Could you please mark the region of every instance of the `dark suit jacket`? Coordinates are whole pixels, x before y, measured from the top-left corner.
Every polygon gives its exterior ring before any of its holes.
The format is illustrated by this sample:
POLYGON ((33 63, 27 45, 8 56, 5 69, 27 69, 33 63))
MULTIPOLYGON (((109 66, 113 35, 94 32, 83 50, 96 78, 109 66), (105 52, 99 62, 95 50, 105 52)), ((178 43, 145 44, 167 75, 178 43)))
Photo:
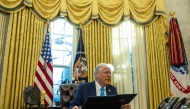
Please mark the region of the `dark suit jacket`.
MULTIPOLYGON (((87 100, 88 96, 96 96, 96 90, 95 81, 87 83, 86 83, 79 85, 77 89, 73 99, 70 103, 69 109, 72 109, 75 105, 78 106, 82 106, 85 102, 87 100)), ((106 88, 106 92, 107 96, 112 95, 116 95, 117 93, 117 91, 115 87, 111 85, 107 85, 106 88)))

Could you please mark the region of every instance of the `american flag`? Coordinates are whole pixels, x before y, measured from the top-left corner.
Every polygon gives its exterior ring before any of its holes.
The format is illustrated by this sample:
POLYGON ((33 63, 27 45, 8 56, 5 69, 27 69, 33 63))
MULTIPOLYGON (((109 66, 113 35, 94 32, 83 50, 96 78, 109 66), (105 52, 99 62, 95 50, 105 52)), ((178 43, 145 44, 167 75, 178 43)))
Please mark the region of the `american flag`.
POLYGON ((34 85, 35 86, 41 91, 46 91, 46 96, 44 102, 46 106, 51 106, 53 102, 53 71, 52 60, 51 49, 49 35, 50 37, 49 32, 47 28, 47 32, 43 45, 40 57, 38 61, 38 64, 36 69, 34 85))

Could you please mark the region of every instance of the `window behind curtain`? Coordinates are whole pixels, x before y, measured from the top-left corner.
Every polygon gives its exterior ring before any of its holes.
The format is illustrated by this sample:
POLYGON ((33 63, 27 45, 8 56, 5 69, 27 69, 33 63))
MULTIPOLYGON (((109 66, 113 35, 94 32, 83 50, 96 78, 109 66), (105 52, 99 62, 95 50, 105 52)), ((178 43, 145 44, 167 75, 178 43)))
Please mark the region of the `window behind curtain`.
POLYGON ((113 60, 113 64, 115 69, 114 74, 114 84, 117 88, 119 94, 128 93, 133 93, 134 91, 134 86, 133 71, 132 54, 132 38, 134 34, 133 25, 128 21, 126 21, 121 24, 121 25, 117 27, 112 29, 112 44, 113 60))
POLYGON ((117 27, 112 29, 112 42, 113 60, 113 64, 115 68, 114 73, 114 84, 116 87, 119 94, 128 93, 136 93, 138 94, 133 101, 130 102, 132 109, 147 109, 148 98, 147 75, 146 51, 145 39, 144 28, 140 26, 134 24, 129 21, 126 21, 117 27))
POLYGON ((72 26, 63 18, 61 18, 51 23, 51 43, 52 49, 53 67, 53 88, 54 92, 53 97, 54 95, 54 102, 58 102, 60 101, 59 88, 60 84, 67 84, 71 81, 70 79, 71 63, 73 40, 73 26, 72 26))

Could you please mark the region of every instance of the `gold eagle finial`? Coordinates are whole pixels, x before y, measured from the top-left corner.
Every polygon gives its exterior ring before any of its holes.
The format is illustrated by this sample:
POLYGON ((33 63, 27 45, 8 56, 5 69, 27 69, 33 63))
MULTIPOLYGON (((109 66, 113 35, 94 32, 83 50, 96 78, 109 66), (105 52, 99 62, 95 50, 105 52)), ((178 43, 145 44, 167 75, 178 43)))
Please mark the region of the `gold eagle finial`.
POLYGON ((171 12, 170 11, 169 16, 174 17, 175 17, 176 13, 175 12, 171 12))
POLYGON ((79 22, 80 27, 82 27, 83 23, 84 24, 83 20, 80 19, 79 22))
POLYGON ((51 17, 48 13, 46 17, 47 21, 47 28, 49 31, 49 22, 51 18, 51 17))

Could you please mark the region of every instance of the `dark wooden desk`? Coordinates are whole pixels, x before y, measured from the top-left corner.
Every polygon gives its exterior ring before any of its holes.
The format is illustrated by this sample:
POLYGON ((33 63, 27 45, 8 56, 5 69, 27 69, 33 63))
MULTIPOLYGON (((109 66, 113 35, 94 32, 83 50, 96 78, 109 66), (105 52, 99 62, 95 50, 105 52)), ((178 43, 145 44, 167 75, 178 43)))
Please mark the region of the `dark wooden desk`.
POLYGON ((61 109, 60 105, 59 107, 21 107, 21 109, 61 109))

